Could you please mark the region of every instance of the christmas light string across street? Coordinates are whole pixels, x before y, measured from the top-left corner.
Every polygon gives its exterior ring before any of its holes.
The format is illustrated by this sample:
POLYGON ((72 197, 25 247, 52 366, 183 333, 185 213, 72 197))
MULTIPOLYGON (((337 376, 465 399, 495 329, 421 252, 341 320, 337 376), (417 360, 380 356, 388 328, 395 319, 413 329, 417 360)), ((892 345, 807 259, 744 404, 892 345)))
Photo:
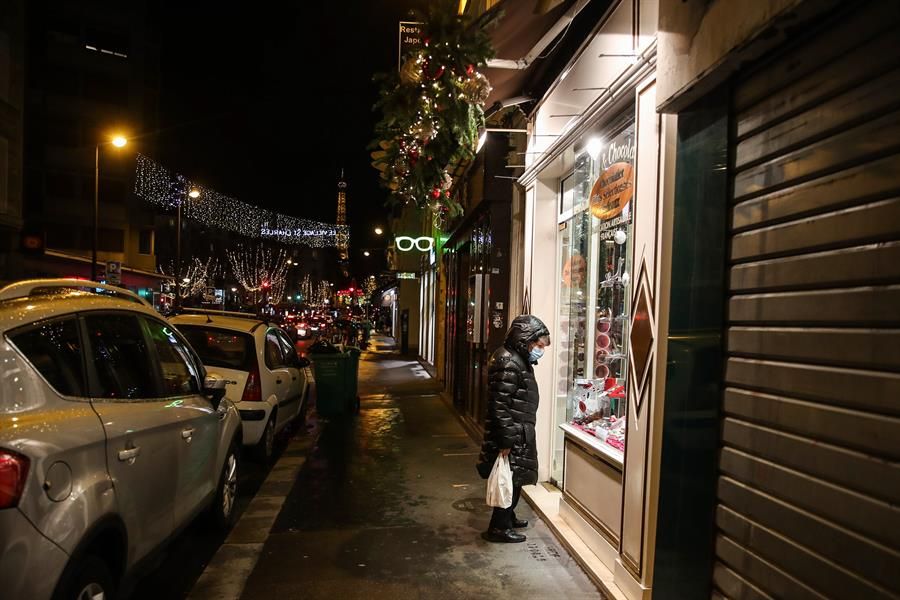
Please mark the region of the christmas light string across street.
POLYGON ((267 239, 287 244, 308 246, 316 248, 337 246, 349 237, 349 229, 346 225, 330 224, 291 216, 258 207, 225 195, 206 187, 194 184, 184 176, 169 170, 145 155, 138 154, 136 167, 134 192, 136 196, 152 204, 171 210, 181 205, 185 218, 254 239, 267 239), (186 190, 198 189, 201 201, 185 201, 186 190))

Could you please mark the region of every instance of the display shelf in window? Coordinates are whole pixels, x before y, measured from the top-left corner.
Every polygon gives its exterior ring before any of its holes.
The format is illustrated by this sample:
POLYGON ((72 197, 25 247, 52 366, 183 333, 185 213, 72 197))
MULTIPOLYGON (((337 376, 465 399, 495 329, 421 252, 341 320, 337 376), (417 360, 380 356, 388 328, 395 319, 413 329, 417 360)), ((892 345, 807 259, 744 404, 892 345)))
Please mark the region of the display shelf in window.
POLYGON ((566 404, 564 409, 559 404, 556 414, 564 418, 563 431, 576 431, 615 456, 624 452, 628 395, 629 329, 631 314, 631 278, 633 254, 633 204, 634 126, 632 122, 619 129, 618 133, 605 138, 610 142, 592 146, 600 152, 590 156, 586 149, 577 157, 574 172, 562 187, 564 191, 573 190, 572 215, 559 228, 559 256, 561 260, 559 335, 564 342, 558 354, 559 380, 557 402, 566 404))

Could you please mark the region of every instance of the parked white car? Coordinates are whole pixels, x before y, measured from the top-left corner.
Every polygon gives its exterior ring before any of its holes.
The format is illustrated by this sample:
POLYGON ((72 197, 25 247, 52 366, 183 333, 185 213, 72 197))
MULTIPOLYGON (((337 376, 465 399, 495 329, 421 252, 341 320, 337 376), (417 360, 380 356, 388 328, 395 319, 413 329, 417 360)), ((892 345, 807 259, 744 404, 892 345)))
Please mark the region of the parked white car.
POLYGON ((4 598, 53 599, 114 598, 123 581, 159 547, 204 510, 214 524, 227 529, 233 521, 242 423, 234 404, 224 399, 225 378, 206 372, 198 357, 173 327, 133 294, 98 284, 73 286, 71 281, 44 280, 15 284, 0 290, 0 572, 0 595, 4 598))
POLYGON ((252 448, 259 459, 266 461, 272 458, 276 435, 301 413, 309 388, 307 373, 308 360, 299 357, 289 337, 282 329, 258 319, 255 315, 220 311, 185 312, 170 318, 170 322, 186 337, 204 364, 229 380, 225 396, 237 406, 243 422, 243 444, 252 448))

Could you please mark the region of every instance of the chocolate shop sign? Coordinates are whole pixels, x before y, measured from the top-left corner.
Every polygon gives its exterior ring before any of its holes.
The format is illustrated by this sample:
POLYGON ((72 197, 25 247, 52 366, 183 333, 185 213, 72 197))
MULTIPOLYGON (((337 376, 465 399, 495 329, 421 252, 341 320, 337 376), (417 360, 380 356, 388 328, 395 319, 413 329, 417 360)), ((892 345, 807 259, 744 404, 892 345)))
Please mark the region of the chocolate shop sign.
POLYGON ((601 231, 629 222, 631 213, 629 205, 633 197, 634 187, 633 165, 635 150, 633 136, 628 136, 620 141, 615 139, 599 157, 603 170, 593 186, 590 196, 591 213, 601 221, 601 231))

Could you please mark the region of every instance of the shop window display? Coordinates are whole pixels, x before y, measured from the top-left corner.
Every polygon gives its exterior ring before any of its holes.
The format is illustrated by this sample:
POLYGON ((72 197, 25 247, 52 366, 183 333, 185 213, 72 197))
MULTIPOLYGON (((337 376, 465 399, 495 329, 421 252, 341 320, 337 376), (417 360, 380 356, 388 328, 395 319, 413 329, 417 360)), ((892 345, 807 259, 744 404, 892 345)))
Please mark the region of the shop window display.
POLYGON ((588 434, 605 453, 621 462, 623 458, 627 399, 628 331, 630 313, 633 225, 633 204, 634 126, 632 122, 613 130, 606 138, 591 137, 576 158, 574 171, 561 182, 558 251, 560 273, 557 329, 559 338, 556 412, 558 420, 565 428, 588 434))

